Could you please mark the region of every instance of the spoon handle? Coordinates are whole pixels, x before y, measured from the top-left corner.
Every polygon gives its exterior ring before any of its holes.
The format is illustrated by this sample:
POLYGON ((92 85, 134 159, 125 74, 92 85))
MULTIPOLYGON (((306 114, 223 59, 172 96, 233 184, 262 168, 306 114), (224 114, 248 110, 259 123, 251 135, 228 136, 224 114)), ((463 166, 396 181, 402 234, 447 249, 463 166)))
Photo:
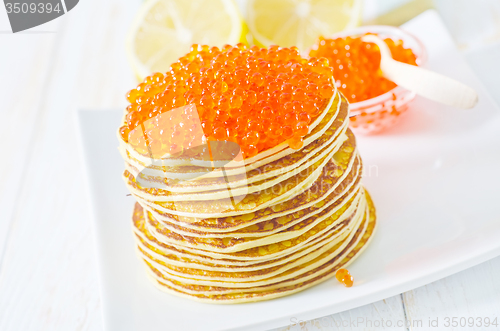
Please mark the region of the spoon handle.
POLYGON ((429 70, 397 61, 393 59, 390 51, 386 43, 381 39, 374 35, 363 36, 363 41, 376 43, 379 47, 381 54, 381 60, 380 67, 384 76, 395 83, 426 98, 448 105, 465 109, 474 107, 478 100, 478 96, 475 90, 464 84, 448 77, 429 70))

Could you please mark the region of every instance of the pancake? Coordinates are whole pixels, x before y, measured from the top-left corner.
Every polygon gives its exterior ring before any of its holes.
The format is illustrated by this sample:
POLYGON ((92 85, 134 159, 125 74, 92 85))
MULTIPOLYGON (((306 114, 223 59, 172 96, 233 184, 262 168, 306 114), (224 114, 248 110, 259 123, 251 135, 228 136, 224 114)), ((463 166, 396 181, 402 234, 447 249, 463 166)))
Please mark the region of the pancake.
MULTIPOLYGON (((278 262, 283 262, 295 259, 303 255, 302 248, 296 253, 292 254, 287 253, 291 249, 281 249, 287 247, 299 247, 299 245, 293 246, 294 242, 290 241, 284 245, 274 245, 280 249, 273 254, 273 260, 260 261, 256 264, 253 264, 249 270, 262 269, 270 266, 270 264, 275 265, 283 264, 278 262)), ((320 236, 319 240, 312 241, 312 248, 320 248, 319 244, 323 246, 334 241, 346 233, 346 230, 353 221, 354 213, 340 224, 339 224, 331 231, 325 235, 320 236)), ((146 244, 147 245, 141 244, 142 248, 147 250, 149 254, 153 255, 158 260, 171 262, 173 259, 167 255, 162 253, 162 251, 155 248, 158 242, 153 238, 149 236, 149 243, 155 242, 157 243, 152 245, 146 244)), ((226 262, 219 259, 219 263, 224 263, 224 265, 218 264, 219 270, 225 270, 225 271, 238 269, 238 271, 242 271, 245 269, 226 262)), ((197 265, 198 262, 187 263, 191 265, 189 266, 196 269, 213 270, 210 268, 206 268, 207 265, 201 267, 197 265)), ((184 253, 182 257, 182 261, 187 262, 186 256, 193 253, 184 253)), ((197 257, 191 254, 190 256, 192 259, 197 257)), ((304 244, 303 248, 308 248, 308 246, 304 244)), ((180 265, 187 266, 186 264, 177 264, 180 265)), ((359 218, 359 210, 357 210, 358 214, 357 215, 359 218)), ((143 233, 148 231, 143 229, 143 233)), ((307 235, 311 238, 311 233, 307 235)), ((310 249, 305 249, 309 252, 310 252, 310 249)), ((255 251, 259 251, 257 248, 255 251)), ((263 248, 267 250, 264 246, 263 248)))
MULTIPOLYGON (((202 270, 195 268, 185 268, 173 266, 167 264, 158 259, 153 259, 145 254, 147 252, 142 251, 143 255, 151 262, 157 263, 161 270, 175 279, 176 276, 187 278, 191 280, 184 279, 185 282, 193 281, 197 284, 207 280, 237 282, 243 282, 244 285, 238 284, 234 286, 245 287, 252 285, 250 282, 265 279, 282 273, 287 270, 300 265, 311 260, 332 248, 342 238, 344 237, 340 236, 315 251, 308 254, 300 258, 285 264, 264 269, 260 268, 254 271, 247 271, 233 270, 225 272, 202 270)), ((355 214, 348 215, 348 218, 353 220, 345 228, 344 236, 353 232, 352 229, 358 226, 365 212, 364 204, 357 209, 355 214)), ((206 284, 211 284, 211 282, 206 284)))
POLYGON ((347 227, 345 226, 353 219, 349 218, 326 233, 314 239, 304 243, 301 247, 293 247, 286 245, 287 249, 269 251, 256 249, 230 254, 217 254, 217 259, 203 254, 208 254, 202 251, 188 251, 158 242, 148 231, 144 226, 144 215, 140 206, 136 209, 142 211, 135 213, 134 220, 134 228, 138 246, 156 258, 172 265, 205 270, 222 271, 232 270, 247 271, 267 268, 268 267, 282 264, 295 259, 308 253, 343 235, 347 227), (245 257, 245 260, 240 260, 234 259, 237 254, 241 257, 245 257), (249 259, 253 257, 253 261, 249 259))
POLYGON ((320 229, 327 231, 328 227, 324 224, 326 218, 331 224, 327 225, 333 227, 336 223, 331 223, 331 216, 341 220, 343 214, 354 210, 360 198, 359 194, 354 196, 345 204, 336 208, 327 208, 321 212, 303 220, 292 227, 289 227, 277 233, 261 237, 254 237, 232 238, 228 237, 220 238, 212 238, 181 236, 165 228, 148 213, 148 218, 149 222, 145 224, 148 229, 159 241, 170 244, 175 244, 192 248, 203 249, 215 252, 235 252, 251 248, 294 238, 306 233, 310 228, 315 228, 317 233, 320 229))
POLYGON ((169 280, 159 271, 146 261, 148 273, 155 285, 160 289, 171 294, 192 299, 197 301, 221 304, 252 302, 271 299, 291 294, 313 286, 334 276, 336 270, 349 264, 362 253, 371 239, 376 227, 375 209, 372 201, 367 193, 367 204, 365 216, 361 225, 355 232, 351 239, 338 244, 337 249, 343 245, 341 252, 336 254, 324 263, 318 266, 312 261, 308 262, 315 267, 300 275, 284 281, 280 281, 270 285, 258 286, 254 288, 234 288, 199 285, 187 285, 182 282, 169 280))
MULTIPOLYGON (((161 213, 156 210, 142 206, 152 213, 157 220, 161 221, 165 224, 175 227, 172 231, 178 231, 179 227, 196 230, 206 234, 213 232, 230 232, 260 223, 264 221, 289 215, 292 215, 295 219, 298 211, 308 208, 321 208, 325 205, 322 201, 327 197, 331 196, 330 200, 343 195, 348 188, 354 181, 359 182, 362 171, 359 157, 351 157, 350 152, 342 154, 338 153, 334 155, 334 159, 324 167, 320 176, 311 187, 292 199, 283 202, 260 210, 254 213, 250 213, 227 217, 211 218, 198 218, 184 217, 165 213, 161 213)), ((277 223, 283 223, 287 219, 280 218, 277 223)))
POLYGON ((209 232, 210 227, 204 227, 205 232, 192 236, 196 232, 183 226, 202 223, 209 224, 222 224, 211 219, 194 218, 191 223, 183 222, 187 217, 179 217, 179 224, 170 223, 171 219, 146 206, 145 210, 138 203, 135 210, 141 210, 143 217, 142 227, 135 227, 139 256, 147 263, 151 277, 155 278, 158 285, 179 295, 195 296, 199 300, 213 301, 214 297, 226 296, 223 302, 242 302, 260 300, 273 297, 278 294, 254 295, 273 291, 284 295, 290 291, 295 291, 312 284, 312 279, 321 278, 321 266, 335 258, 350 253, 345 249, 352 246, 352 238, 360 233, 361 223, 366 224, 367 206, 364 190, 360 188, 361 163, 355 147, 355 140, 351 132, 347 131, 348 138, 337 152, 330 156, 329 167, 323 166, 322 173, 325 177, 318 176, 311 186, 324 188, 313 200, 304 190, 309 205, 297 208, 293 212, 280 214, 283 210, 278 206, 289 203, 294 207, 293 199, 271 206, 263 216, 274 214, 281 216, 258 219, 242 217, 236 232, 209 232), (218 288, 217 294, 193 292, 192 286, 218 288), (274 283, 285 284, 286 291, 274 287, 274 283), (337 175, 336 181, 327 177, 332 174, 332 168, 337 175), (301 283, 303 274, 308 276, 307 281, 301 283), (154 218, 159 215, 163 216, 161 222, 154 218), (267 229, 268 232, 259 233, 258 229, 267 229), (341 190, 334 190, 343 183, 341 190), (211 233, 209 238, 202 233, 211 233), (298 287, 297 283, 306 285, 298 287), (238 233, 247 234, 241 237, 238 233), (307 272, 318 269, 312 273, 307 272))
MULTIPOLYGON (((321 200, 316 200, 310 201, 308 205, 293 204, 288 201, 283 202, 282 204, 290 204, 293 209, 289 210, 285 207, 279 208, 272 208, 264 209, 265 217, 260 219, 255 215, 249 222, 240 224, 238 227, 224 228, 225 232, 216 231, 212 228, 203 229, 202 231, 196 229, 191 225, 199 225, 196 223, 172 223, 172 219, 165 221, 160 220, 157 213, 150 211, 154 218, 162 223, 161 226, 166 228, 171 231, 184 236, 205 237, 203 238, 219 237, 217 238, 230 237, 240 238, 249 237, 260 237, 270 235, 295 225, 306 218, 320 212, 331 205, 335 208, 339 208, 360 188, 360 178, 356 176, 361 172, 361 167, 358 160, 356 160, 352 169, 341 185, 330 188, 331 193, 323 196, 321 200)), ((315 186, 320 186, 321 176, 309 190, 314 189, 315 186)), ((308 195, 304 191, 301 195, 308 195)), ((218 226, 215 230, 219 230, 218 226)), ((299 200, 297 196, 295 199, 299 200)))
POLYGON ((240 187, 257 182, 261 182, 269 178, 280 178, 281 181, 305 169, 328 154, 337 152, 347 138, 345 132, 348 126, 344 123, 341 127, 336 128, 332 127, 328 130, 328 135, 324 135, 322 141, 318 140, 309 145, 305 148, 285 157, 243 174, 235 175, 229 175, 230 170, 224 171, 224 177, 207 177, 201 174, 197 177, 187 180, 173 180, 161 175, 152 176, 145 174, 144 170, 139 172, 136 166, 126 163, 126 170, 132 174, 135 178, 139 177, 139 183, 149 188, 156 188, 160 189, 157 194, 162 195, 162 190, 178 193, 198 192, 211 191, 223 189, 240 187))
POLYGON ((140 233, 136 232, 136 237, 138 248, 149 254, 154 258, 164 263, 174 266, 197 269, 215 271, 249 271, 268 268, 286 263, 304 255, 308 254, 330 242, 346 235, 347 224, 352 221, 352 216, 331 230, 317 238, 290 252, 289 251, 279 252, 272 257, 265 260, 247 261, 240 261, 224 259, 215 259, 190 252, 184 251, 179 251, 175 254, 170 254, 171 250, 164 249, 170 246, 162 245, 142 227, 140 233))
POLYGON ((244 213, 250 213, 273 205, 285 199, 289 199, 299 194, 310 187, 314 183, 321 173, 322 169, 329 160, 326 156, 325 158, 317 162, 307 169, 275 186, 279 191, 272 190, 274 187, 252 193, 224 198, 218 198, 215 203, 208 194, 205 200, 192 200, 190 196, 181 201, 155 201, 152 199, 146 199, 142 197, 143 193, 136 183, 131 179, 130 174, 127 178, 127 186, 134 197, 143 204, 162 212, 166 212, 180 216, 201 217, 213 217, 238 215, 244 213))
MULTIPOLYGON (((313 157, 307 162, 292 170, 283 174, 251 183, 247 183, 246 178, 242 180, 236 180, 238 186, 228 185, 223 185, 221 190, 214 190, 182 193, 169 191, 165 189, 148 190, 147 188, 143 188, 135 179, 127 169, 124 173, 124 179, 127 185, 130 185, 129 189, 145 199, 154 199, 158 202, 169 201, 190 201, 215 200, 253 193, 263 191, 297 175, 303 178, 307 178, 309 174, 314 172, 318 167, 322 167, 341 147, 341 144, 332 144, 313 157)), ((160 182, 160 187, 164 186, 160 182)))

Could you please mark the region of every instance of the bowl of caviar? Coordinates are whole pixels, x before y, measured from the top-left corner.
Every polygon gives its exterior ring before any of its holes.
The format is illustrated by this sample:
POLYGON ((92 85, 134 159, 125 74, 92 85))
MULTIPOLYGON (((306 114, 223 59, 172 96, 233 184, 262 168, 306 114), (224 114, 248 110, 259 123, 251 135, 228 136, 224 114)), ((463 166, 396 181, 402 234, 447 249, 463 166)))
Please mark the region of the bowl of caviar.
POLYGON ((309 56, 318 58, 323 57, 327 58, 332 68, 336 86, 343 93, 350 103, 350 126, 356 133, 369 134, 378 133, 394 125, 402 114, 406 112, 410 103, 416 97, 415 93, 397 85, 393 82, 384 78, 380 69, 380 52, 378 46, 373 43, 368 43, 361 40, 364 35, 375 34, 386 42, 395 60, 413 65, 421 66, 425 63, 427 55, 424 45, 415 37, 409 33, 399 28, 390 26, 364 26, 358 28, 338 33, 328 38, 321 37, 309 52, 309 56))

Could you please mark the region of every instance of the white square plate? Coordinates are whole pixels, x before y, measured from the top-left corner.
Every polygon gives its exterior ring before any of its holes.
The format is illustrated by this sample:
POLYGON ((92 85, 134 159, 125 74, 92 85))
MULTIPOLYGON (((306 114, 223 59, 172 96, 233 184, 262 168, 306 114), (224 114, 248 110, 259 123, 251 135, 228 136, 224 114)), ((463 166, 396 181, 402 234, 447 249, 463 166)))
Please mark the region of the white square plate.
POLYGON ((105 330, 227 330, 231 329, 262 330, 290 324, 290 317, 307 320, 364 305, 423 285, 494 257, 500 254, 500 113, 457 50, 437 14, 429 10, 403 27, 421 39, 429 51, 428 68, 465 82, 478 90, 481 99, 474 110, 455 110, 417 97, 410 111, 395 128, 381 135, 357 138, 366 169, 365 183, 372 195, 378 211, 379 228, 370 246, 349 268, 355 279, 355 287, 345 289, 334 279, 294 295, 265 302, 234 305, 216 305, 197 303, 161 292, 149 283, 142 265, 135 253, 130 220, 133 202, 121 180, 123 162, 118 152, 115 134, 122 111, 97 112, 87 111, 78 112, 98 249, 105 330))

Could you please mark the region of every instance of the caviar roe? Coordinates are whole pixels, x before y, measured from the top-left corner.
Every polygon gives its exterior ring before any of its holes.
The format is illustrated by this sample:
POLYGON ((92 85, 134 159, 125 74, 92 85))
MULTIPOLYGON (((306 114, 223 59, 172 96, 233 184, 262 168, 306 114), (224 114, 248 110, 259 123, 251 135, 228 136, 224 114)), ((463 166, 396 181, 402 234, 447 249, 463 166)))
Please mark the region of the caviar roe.
MULTIPOLYGON (((241 43, 234 46, 226 45, 221 49, 214 47, 193 45, 190 52, 171 65, 170 71, 166 73, 156 73, 148 77, 134 89, 130 90, 126 96, 130 104, 127 108, 126 122, 120 129, 120 133, 124 140, 128 141, 130 132, 155 116, 186 105, 196 105, 204 136, 209 140, 226 140, 238 143, 246 159, 286 141, 292 149, 300 149, 303 145, 303 137, 308 134, 310 124, 322 111, 334 93, 333 74, 326 58, 313 58, 308 60, 301 57, 297 48, 281 48, 273 45, 267 49, 255 46, 248 48, 241 43)), ((158 134, 145 138, 148 145, 154 144, 157 151, 167 152, 172 149, 169 145, 170 138, 158 134)))
POLYGON ((346 287, 352 287, 354 279, 350 274, 348 270, 346 269, 341 269, 343 268, 336 270, 336 279, 346 287))
MULTIPOLYGON (((377 44, 363 42, 360 37, 349 37, 332 39, 320 38, 319 43, 313 46, 309 54, 312 57, 324 57, 328 59, 333 71, 337 88, 345 95, 349 102, 353 103, 363 101, 384 94, 398 85, 382 77, 382 73, 380 69, 380 52, 377 44)), ((416 65, 416 57, 412 50, 404 47, 402 40, 393 40, 389 38, 383 40, 387 43, 395 60, 409 64, 416 65)))

